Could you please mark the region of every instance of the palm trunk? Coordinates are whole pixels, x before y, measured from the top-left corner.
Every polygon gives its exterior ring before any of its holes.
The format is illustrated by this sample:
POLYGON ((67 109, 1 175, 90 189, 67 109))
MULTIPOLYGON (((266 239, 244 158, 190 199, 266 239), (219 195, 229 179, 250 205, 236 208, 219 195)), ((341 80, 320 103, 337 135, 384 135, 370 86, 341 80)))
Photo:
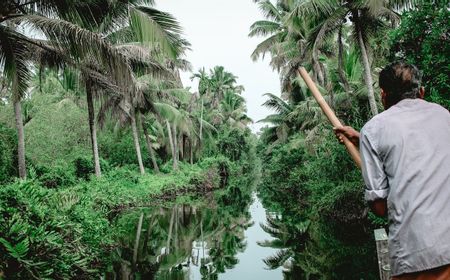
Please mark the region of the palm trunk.
POLYGON ((93 156, 94 159, 95 173, 96 176, 99 177, 101 176, 101 170, 100 166, 98 148, 96 131, 95 120, 95 116, 93 102, 92 88, 88 85, 86 88, 88 111, 89 125, 91 140, 93 156))
POLYGON ((202 140, 202 136, 203 122, 203 113, 204 107, 203 100, 203 96, 201 96, 201 112, 200 129, 199 136, 200 140, 202 140))
POLYGON ((176 125, 173 125, 173 136, 174 150, 174 154, 177 162, 179 159, 178 142, 177 135, 177 130, 176 125))
POLYGON ((190 158, 190 163, 192 166, 193 162, 193 141, 191 138, 189 141, 190 158))
POLYGON ((175 152, 174 143, 172 136, 172 133, 170 124, 168 120, 166 120, 166 124, 168 132, 170 148, 171 150, 173 161, 173 169, 175 170, 177 169, 177 165, 175 152))
POLYGON ((141 174, 145 174, 145 170, 143 164, 141 153, 141 150, 139 141, 139 137, 137 129, 136 120, 135 110, 133 107, 131 110, 131 121, 132 133, 135 146, 136 153, 138 161, 140 172, 141 174))
POLYGON ((344 69, 343 68, 344 64, 343 53, 342 31, 342 26, 340 26, 338 33, 338 74, 343 84, 344 88, 344 89, 347 93, 350 92, 350 87, 345 75, 344 69))
POLYGON ((180 146, 180 157, 183 162, 185 159, 184 154, 185 148, 184 150, 185 146, 184 148, 185 142, 185 136, 183 133, 181 136, 180 143, 181 141, 180 146))
POLYGON ((144 215, 144 213, 141 213, 138 223, 138 225, 136 233, 135 243, 133 251, 133 256, 132 263, 133 267, 135 267, 137 262, 138 253, 140 237, 141 236, 142 226, 144 215))
POLYGON ((170 254, 170 243, 172 236, 172 232, 174 220, 175 210, 175 205, 174 208, 173 207, 170 221, 168 236, 166 246, 166 253, 167 255, 170 254))
POLYGON ((178 216, 179 212, 178 210, 178 206, 176 206, 176 209, 174 223, 175 231, 173 243, 174 245, 175 253, 178 250, 179 246, 178 229, 178 220, 179 220, 178 216))
POLYGON ((369 104, 372 116, 374 116, 378 114, 378 110, 375 99, 373 87, 373 83, 370 65, 366 48, 363 39, 362 35, 361 28, 358 22, 359 18, 355 23, 356 31, 357 31, 358 41, 360 48, 361 52, 361 56, 364 68, 364 72, 365 82, 368 89, 368 96, 369 104))
POLYGON ((14 101, 14 106, 15 116, 16 126, 18 137, 18 165, 19 177, 23 179, 26 179, 26 172, 25 151, 24 129, 21 108, 21 104, 19 100, 16 101, 14 101))
MULTIPOLYGON (((157 163, 155 154, 151 144, 151 140, 149 136, 147 128, 142 120, 142 118, 140 118, 142 129, 143 127, 143 132, 145 136, 147 148, 148 152, 152 162, 153 167, 156 173, 159 173, 160 171, 157 163)), ((139 115, 140 117, 140 112, 139 115)))
POLYGON ((318 51, 316 50, 314 50, 312 58, 313 62, 314 76, 316 80, 319 85, 324 87, 325 85, 324 77, 320 63, 318 57, 318 51))
POLYGON ((147 251, 148 242, 150 239, 152 231, 152 227, 153 227, 154 220, 153 218, 149 218, 148 221, 147 233, 144 239, 143 246, 144 253, 146 249, 147 251))

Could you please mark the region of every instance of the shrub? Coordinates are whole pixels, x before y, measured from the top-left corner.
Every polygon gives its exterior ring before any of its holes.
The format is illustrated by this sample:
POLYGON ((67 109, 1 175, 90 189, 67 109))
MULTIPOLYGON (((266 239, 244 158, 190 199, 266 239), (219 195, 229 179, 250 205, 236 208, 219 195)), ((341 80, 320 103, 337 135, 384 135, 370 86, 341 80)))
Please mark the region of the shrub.
POLYGON ((403 59, 418 66, 423 73, 423 81, 426 91, 427 99, 440 104, 450 110, 450 66, 450 38, 448 34, 448 25, 450 18, 450 12, 448 8, 448 1, 432 1, 428 0, 416 9, 403 14, 400 26, 391 33, 391 47, 392 59, 403 59))
POLYGON ((49 188, 52 188, 65 186, 69 186, 73 185, 76 181, 73 170, 72 170, 67 167, 59 165, 60 166, 56 166, 44 173, 38 177, 39 181, 45 186, 49 188))
MULTIPOLYGON (((85 180, 89 180, 91 174, 95 174, 95 169, 93 159, 91 156, 79 156, 73 160, 73 163, 75 167, 75 174, 77 178, 80 178, 85 180)), ((108 162, 100 157, 100 164, 102 171, 102 172, 106 172, 110 170, 111 168, 108 162)))
POLYGON ((17 140, 16 134, 14 130, 7 127, 0 123, 0 183, 4 183, 10 180, 10 178, 17 175, 17 140))

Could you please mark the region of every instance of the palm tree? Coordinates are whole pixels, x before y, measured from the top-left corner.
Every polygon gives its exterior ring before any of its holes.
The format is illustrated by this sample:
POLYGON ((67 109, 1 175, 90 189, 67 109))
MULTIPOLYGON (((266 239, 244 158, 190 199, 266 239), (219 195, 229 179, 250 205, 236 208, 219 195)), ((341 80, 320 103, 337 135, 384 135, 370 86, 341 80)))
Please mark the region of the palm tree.
POLYGON ((294 108, 285 101, 276 95, 269 93, 264 94, 270 98, 262 104, 264 106, 277 112, 257 122, 262 122, 272 124, 273 126, 269 128, 266 134, 271 134, 271 136, 266 135, 270 139, 275 139, 275 141, 282 142, 286 141, 290 131, 292 125, 289 121, 288 116, 292 113, 294 108))
POLYGON ((225 91, 229 89, 240 93, 245 89, 239 85, 235 85, 237 77, 230 72, 226 71, 223 66, 216 66, 210 70, 210 75, 209 80, 210 82, 211 92, 213 95, 212 100, 212 107, 217 108, 220 101, 223 97, 225 91))
POLYGON ((76 18, 80 19, 84 22, 91 20, 89 10, 94 7, 85 3, 69 1, 59 1, 57 5, 54 1, 31 1, 25 3, 8 0, 0 6, 0 60, 4 62, 2 71, 11 83, 12 97, 18 134, 18 153, 19 175, 22 179, 26 177, 25 150, 22 115, 20 101, 27 89, 30 76, 30 64, 33 62, 42 67, 46 65, 55 66, 61 66, 65 64, 75 66, 77 62, 87 57, 95 57, 99 64, 113 74, 120 80, 123 76, 124 62, 117 54, 101 37, 70 22, 76 18), (39 30, 46 36, 46 40, 39 40, 29 36, 33 32, 25 33, 21 30, 24 25, 33 30, 39 30), (45 17, 40 15, 49 15, 45 17))
MULTIPOLYGON (((181 28, 176 20, 170 15, 147 6, 142 6, 131 4, 129 9, 127 18, 129 23, 119 29, 108 34, 107 38, 112 42, 116 44, 116 48, 127 57, 131 68, 139 75, 151 73, 154 77, 169 76, 169 71, 164 68, 157 60, 167 60, 167 58, 175 58, 181 55, 187 47, 188 43, 180 37, 181 28), (166 51, 163 54, 160 50, 166 51)), ((152 106, 152 100, 147 98, 143 94, 142 89, 138 88, 137 81, 132 78, 131 90, 126 91, 122 94, 125 103, 129 104, 129 111, 122 112, 128 114, 135 146, 136 153, 141 174, 145 173, 142 159, 137 125, 136 121, 141 111, 149 110, 152 106)), ((155 170, 159 170, 153 155, 151 156, 155 170)), ((150 154, 152 154, 151 145, 147 145, 150 154)))
POLYGON ((101 36, 88 30, 94 30, 116 38, 129 35, 129 29, 138 30, 137 36, 141 41, 153 46, 157 45, 159 49, 174 57, 181 46, 178 34, 182 31, 174 19, 169 15, 147 6, 136 5, 134 1, 110 1, 102 0, 89 4, 83 2, 63 1, 56 3, 52 1, 32 1, 24 3, 9 0, 0 7, 1 16, 0 21, 0 57, 3 62, 3 71, 12 84, 13 96, 12 100, 15 110, 18 141, 19 174, 23 179, 26 175, 23 124, 21 116, 20 100, 27 88, 27 81, 29 77, 29 63, 34 61, 41 65, 79 68, 80 63, 85 66, 84 73, 86 84, 90 129, 96 173, 97 177, 101 174, 99 162, 94 119, 93 100, 96 79, 92 79, 92 72, 101 73, 103 77, 111 77, 115 84, 125 89, 131 80, 131 73, 125 58, 101 36), (38 40, 24 34, 19 29, 25 24, 31 29, 40 31, 46 36, 46 41, 38 40), (118 22, 129 22, 123 28, 117 29, 118 22), (104 12, 97 11, 99 6, 105 7, 104 12), (74 24, 69 21, 78 22, 74 24))
POLYGON ((398 22, 399 18, 398 11, 404 9, 409 8, 418 1, 391 0, 387 1, 367 0, 339 1, 327 1, 315 0, 313 1, 300 1, 292 12, 291 17, 313 17, 317 23, 308 40, 314 51, 322 45, 326 38, 338 31, 338 40, 341 40, 343 26, 350 20, 353 28, 353 41, 358 45, 364 70, 364 80, 368 90, 367 94, 371 113, 374 115, 378 113, 378 109, 374 95, 372 74, 369 55, 369 40, 372 35, 383 29, 388 27, 388 22, 392 22, 394 26, 398 22))
POLYGON ((317 67, 320 63, 307 46, 307 37, 312 27, 310 18, 301 18, 303 19, 289 17, 295 7, 295 1, 279 1, 275 4, 267 0, 256 1, 267 20, 256 21, 250 28, 249 37, 263 36, 267 38, 257 46, 251 56, 254 61, 260 58, 264 59, 266 53, 270 53, 270 64, 273 69, 280 73, 281 89, 282 93, 288 93, 289 97, 302 94, 296 91, 295 81, 297 74, 298 67, 301 66, 309 67, 309 64, 315 65, 318 71, 315 71, 312 76, 316 83, 319 79, 319 84, 323 85, 323 76, 323 71, 321 67, 317 67))
POLYGON ((246 111, 245 100, 240 94, 235 93, 231 90, 226 90, 223 98, 220 104, 220 109, 225 120, 227 120, 231 126, 236 126, 241 128, 245 128, 249 123, 252 123, 252 120, 246 115, 246 111))
POLYGON ((202 142, 203 124, 203 120, 204 100, 204 96, 210 92, 211 88, 211 82, 208 75, 205 70, 206 69, 202 68, 190 78, 193 80, 196 78, 200 79, 199 80, 198 91, 200 96, 201 104, 200 125, 199 135, 200 141, 200 146, 202 142))

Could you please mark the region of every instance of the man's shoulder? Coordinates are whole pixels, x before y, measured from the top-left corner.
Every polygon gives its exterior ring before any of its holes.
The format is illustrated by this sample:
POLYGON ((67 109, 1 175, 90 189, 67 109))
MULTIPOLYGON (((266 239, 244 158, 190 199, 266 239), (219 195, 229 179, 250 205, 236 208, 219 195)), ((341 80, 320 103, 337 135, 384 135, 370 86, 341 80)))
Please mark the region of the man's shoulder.
POLYGON ((362 127, 361 132, 361 133, 368 134, 379 130, 381 125, 388 120, 389 120, 389 116, 393 113, 389 110, 386 110, 378 114, 373 117, 362 127))
POLYGON ((450 115, 449 111, 440 105, 435 103, 429 102, 422 99, 406 99, 408 100, 403 100, 390 108, 382 112, 375 116, 366 123, 361 130, 366 132, 377 131, 381 128, 384 127, 393 125, 398 124, 399 121, 396 117, 400 115, 409 114, 417 114, 417 112, 425 113, 425 111, 429 111, 427 113, 439 118, 448 118, 450 121, 450 115))
POLYGON ((436 103, 430 102, 423 100, 424 104, 424 107, 428 108, 431 110, 432 110, 438 114, 443 114, 443 116, 450 118, 450 114, 449 110, 448 110, 442 106, 436 103))

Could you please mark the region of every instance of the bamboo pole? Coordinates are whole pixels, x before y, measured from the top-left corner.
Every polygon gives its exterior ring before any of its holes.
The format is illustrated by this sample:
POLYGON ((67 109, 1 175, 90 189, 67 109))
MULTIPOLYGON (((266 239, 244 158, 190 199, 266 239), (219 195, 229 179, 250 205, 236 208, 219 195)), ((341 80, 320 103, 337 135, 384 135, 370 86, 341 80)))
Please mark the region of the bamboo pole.
MULTIPOLYGON (((299 67, 298 73, 302 78, 305 82, 324 113, 328 119, 334 127, 339 128, 343 127, 342 123, 338 119, 333 111, 327 103, 319 91, 317 87, 313 81, 304 67, 299 67)), ((361 160, 358 148, 347 138, 343 134, 342 136, 344 144, 351 156, 357 166, 361 169, 361 160)))

